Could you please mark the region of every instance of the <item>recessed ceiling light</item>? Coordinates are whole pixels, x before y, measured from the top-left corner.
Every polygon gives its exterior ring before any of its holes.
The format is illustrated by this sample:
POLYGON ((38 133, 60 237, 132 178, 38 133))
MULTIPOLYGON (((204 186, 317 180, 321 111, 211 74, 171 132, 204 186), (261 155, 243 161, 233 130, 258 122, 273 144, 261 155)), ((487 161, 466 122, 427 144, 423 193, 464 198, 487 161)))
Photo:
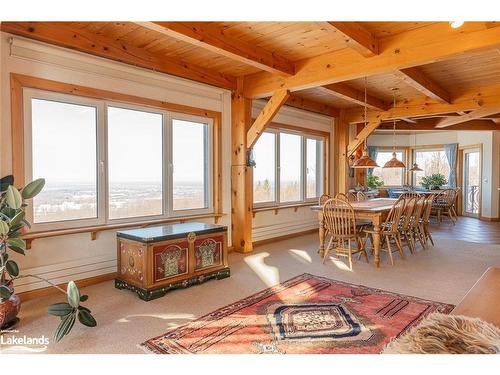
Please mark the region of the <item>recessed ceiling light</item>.
POLYGON ((464 23, 463 21, 453 21, 449 22, 449 23, 451 27, 457 29, 455 28, 460 28, 464 23))

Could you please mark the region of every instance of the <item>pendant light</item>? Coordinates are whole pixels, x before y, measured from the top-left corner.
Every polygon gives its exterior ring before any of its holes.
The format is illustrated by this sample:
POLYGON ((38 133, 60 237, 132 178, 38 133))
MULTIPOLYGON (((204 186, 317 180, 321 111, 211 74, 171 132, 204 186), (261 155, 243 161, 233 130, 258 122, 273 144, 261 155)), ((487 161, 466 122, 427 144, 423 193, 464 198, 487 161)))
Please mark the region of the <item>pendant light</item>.
MULTIPOLYGON (((393 149, 392 158, 388 161, 387 161, 383 167, 384 168, 406 168, 405 164, 401 161, 397 159, 396 152, 396 120, 394 117, 393 122, 393 149)), ((395 110, 396 104, 396 88, 394 88, 393 91, 393 107, 395 110)))
MULTIPOLYGON (((408 170, 411 172, 416 172, 423 171, 418 165, 416 161, 416 159, 413 164, 411 169, 408 170)), ((416 146, 416 134, 414 134, 415 141, 414 143, 415 148, 416 146)))
MULTIPOLYGON (((369 156, 366 143, 366 137, 364 143, 364 147, 362 156, 353 163, 352 168, 363 168, 368 169, 372 168, 379 167, 377 163, 372 159, 369 156)), ((364 80, 365 85, 364 92, 364 126, 367 127, 367 81, 366 76, 364 80)))

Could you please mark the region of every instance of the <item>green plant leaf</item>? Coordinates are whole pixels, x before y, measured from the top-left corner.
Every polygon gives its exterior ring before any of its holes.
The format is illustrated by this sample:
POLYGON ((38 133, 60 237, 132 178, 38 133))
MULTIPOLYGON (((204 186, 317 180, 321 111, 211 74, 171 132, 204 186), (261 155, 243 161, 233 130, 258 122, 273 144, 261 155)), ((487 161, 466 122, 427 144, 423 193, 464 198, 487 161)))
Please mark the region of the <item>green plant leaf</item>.
POLYGON ((24 250, 26 249, 26 245, 25 241, 19 238, 10 238, 6 240, 8 247, 15 247, 24 250))
POLYGON ((40 192, 43 188, 45 184, 45 179, 38 179, 31 182, 22 189, 22 198, 26 199, 30 199, 40 193, 40 192))
POLYGON ((78 310, 84 310, 88 312, 89 313, 91 313, 91 310, 86 307, 80 305, 78 308, 78 310))
POLYGON ((0 179, 0 191, 4 191, 7 190, 8 186, 13 185, 14 183, 14 179, 13 175, 8 175, 0 179))
POLYGON ((19 275, 19 268, 17 264, 17 263, 12 260, 8 260, 6 264, 6 268, 10 276, 15 277, 19 275))
POLYGON ((8 287, 4 285, 0 285, 0 298, 5 299, 9 299, 12 294, 12 292, 8 287))
POLYGON ((10 185, 7 189, 6 194, 6 201, 9 207, 16 210, 20 208, 21 208, 22 202, 22 197, 18 190, 14 186, 10 185))
POLYGON ((55 303, 57 304, 53 304, 48 307, 48 313, 56 316, 60 316, 63 317, 69 314, 74 312, 74 308, 70 305, 67 303, 55 303))
POLYGON ((88 295, 81 295, 80 300, 80 302, 84 302, 88 300, 88 295))
POLYGON ((70 332, 75 322, 76 318, 76 313, 73 313, 66 315, 61 321, 59 325, 56 330, 55 335, 54 337, 56 342, 58 342, 66 335, 70 332))
POLYGON ((81 323, 86 326, 90 327, 94 327, 98 324, 97 323, 93 316, 88 311, 84 310, 80 310, 78 313, 78 318, 81 323))
POLYGON ((25 212, 24 211, 20 211, 11 219, 10 224, 11 227, 15 226, 21 223, 25 216, 25 212))
POLYGON ((20 248, 16 246, 9 246, 9 248, 15 252, 20 254, 25 255, 25 253, 24 249, 20 248))
POLYGON ((80 293, 78 288, 74 282, 75 281, 71 281, 68 283, 67 290, 67 294, 68 302, 72 307, 76 308, 79 306, 80 300, 80 293))
POLYGON ((9 226, 5 221, 1 220, 0 220, 0 235, 6 235, 9 231, 10 230, 9 226))

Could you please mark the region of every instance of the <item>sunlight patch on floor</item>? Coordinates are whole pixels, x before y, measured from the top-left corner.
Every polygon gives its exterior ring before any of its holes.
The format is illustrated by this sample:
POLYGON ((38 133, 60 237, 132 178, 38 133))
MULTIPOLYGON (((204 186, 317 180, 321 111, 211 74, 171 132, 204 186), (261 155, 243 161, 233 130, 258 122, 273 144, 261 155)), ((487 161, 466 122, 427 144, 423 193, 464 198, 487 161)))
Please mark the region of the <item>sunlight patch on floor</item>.
POLYGON ((195 316, 192 314, 135 314, 133 315, 128 315, 124 317, 117 320, 118 323, 129 323, 131 320, 131 318, 143 317, 154 318, 165 320, 174 320, 179 319, 190 320, 194 320, 195 316))
POLYGON ((342 270, 352 272, 352 271, 347 264, 346 264, 341 260, 331 257, 327 258, 339 269, 342 270))
POLYGON ((310 255, 306 251, 302 250, 294 249, 288 249, 289 253, 296 259, 302 263, 312 263, 312 259, 310 255))
POLYGON ((266 285, 270 287, 275 285, 279 283, 279 271, 277 267, 270 266, 265 264, 265 259, 271 255, 267 252, 263 252, 261 253, 255 254, 247 256, 244 259, 245 263, 251 268, 264 283, 266 285))

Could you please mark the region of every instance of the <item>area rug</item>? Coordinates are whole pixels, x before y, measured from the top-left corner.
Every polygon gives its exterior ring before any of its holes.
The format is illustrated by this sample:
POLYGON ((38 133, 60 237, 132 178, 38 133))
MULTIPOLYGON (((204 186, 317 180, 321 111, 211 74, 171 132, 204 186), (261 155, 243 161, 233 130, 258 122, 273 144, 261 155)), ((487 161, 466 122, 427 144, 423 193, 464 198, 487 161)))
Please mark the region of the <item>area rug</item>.
POLYGON ((262 353, 283 354, 355 353, 380 353, 390 340, 397 337, 416 324, 425 316, 432 312, 450 313, 454 306, 358 285, 346 283, 308 274, 303 274, 224 307, 155 338, 149 339, 141 345, 147 351, 162 354, 258 354, 262 353))

